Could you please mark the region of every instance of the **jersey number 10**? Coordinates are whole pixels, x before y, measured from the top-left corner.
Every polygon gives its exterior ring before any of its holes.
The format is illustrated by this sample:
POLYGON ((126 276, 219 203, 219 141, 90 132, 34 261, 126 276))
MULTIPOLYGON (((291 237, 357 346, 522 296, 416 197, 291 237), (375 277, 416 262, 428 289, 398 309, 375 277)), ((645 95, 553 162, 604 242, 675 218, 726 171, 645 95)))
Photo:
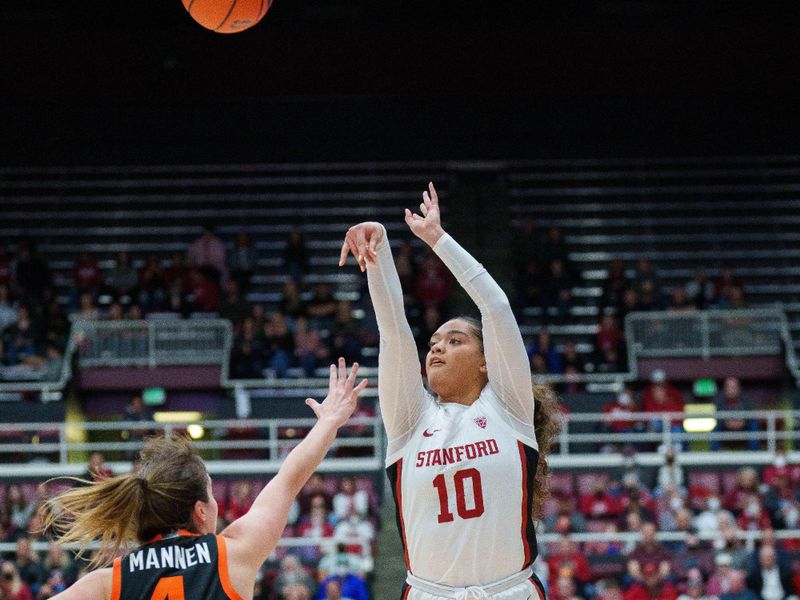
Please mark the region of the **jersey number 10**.
MULTIPOLYGON (((479 517, 484 513, 484 505, 480 472, 473 467, 455 472, 453 479, 456 498, 456 507, 459 517, 463 519, 471 519, 479 517), (471 482, 474 505, 471 509, 466 507, 465 488, 467 479, 471 482)), ((454 517, 449 508, 447 483, 444 474, 438 474, 432 482, 438 493, 440 512, 438 516, 438 523, 445 523, 454 521, 454 517)))

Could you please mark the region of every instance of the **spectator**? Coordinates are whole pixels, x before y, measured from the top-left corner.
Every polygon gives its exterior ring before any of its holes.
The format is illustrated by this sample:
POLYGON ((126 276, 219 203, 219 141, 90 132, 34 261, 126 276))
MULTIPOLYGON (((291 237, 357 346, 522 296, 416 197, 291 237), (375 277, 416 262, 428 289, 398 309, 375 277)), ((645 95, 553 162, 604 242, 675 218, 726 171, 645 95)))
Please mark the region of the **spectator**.
POLYGON ((298 226, 294 226, 291 230, 287 239, 283 257, 284 262, 284 266, 292 279, 297 282, 302 282, 304 277, 308 271, 309 261, 304 238, 302 232, 298 226))
POLYGON ((542 306, 543 301, 542 295, 543 291, 542 283, 543 277, 541 271, 540 262, 536 259, 530 257, 524 265, 524 270, 517 275, 516 285, 517 295, 515 305, 517 311, 530 307, 542 306))
POLYGON ((684 287, 678 285, 673 288, 673 290, 666 308, 670 312, 693 312, 697 310, 696 305, 688 295, 684 287))
POLYGON ((666 448, 664 455, 664 464, 659 467, 657 478, 657 490, 662 492, 675 491, 682 489, 684 485, 684 474, 683 469, 677 460, 677 453, 674 447, 671 446, 666 448))
POLYGON ((616 394, 614 400, 604 405, 602 409, 604 416, 601 425, 602 431, 615 434, 624 433, 640 432, 644 430, 644 424, 635 417, 640 414, 637 406, 636 406, 630 389, 625 387, 616 394))
POLYGON ((290 584, 284 588, 283 593, 280 597, 283 600, 310 600, 313 598, 313 594, 304 584, 290 584))
POLYGON ((528 352, 530 359, 535 355, 539 355, 544 359, 548 373, 562 373, 563 369, 561 357, 552 342, 550 334, 546 329, 542 329, 539 333, 535 342, 529 347, 528 352))
POLYGON ((17 321, 17 308, 16 303, 12 301, 8 284, 0 284, 0 332, 17 321))
MULTIPOLYGON (((297 528, 297 536, 302 537, 319 538, 332 537, 334 533, 334 529, 328 520, 328 513, 324 501, 321 497, 316 497, 320 499, 312 501, 311 509, 309 514, 305 519, 301 521, 297 528)), ((304 557, 308 560, 318 561, 322 555, 321 547, 316 545, 310 545, 304 547, 302 552, 304 557)))
POLYGON ((201 236, 191 244, 187 252, 189 266, 197 269, 211 282, 219 289, 220 285, 227 280, 226 250, 223 242, 217 237, 212 223, 205 223, 202 228, 201 236))
POLYGON ((607 483, 599 478, 593 483, 591 494, 585 494, 581 497, 580 510, 586 516, 593 519, 613 519, 621 513, 620 506, 616 499, 607 488, 607 483))
POLYGON ((655 308, 657 303, 657 295, 661 287, 659 279, 657 274, 649 260, 645 258, 640 258, 637 262, 636 269, 633 282, 633 286, 639 296, 641 302, 648 309, 655 308))
POLYGON ((267 366, 274 371, 277 377, 284 378, 289 367, 291 366, 295 351, 294 338, 283 315, 279 311, 271 314, 267 323, 264 327, 264 338, 267 366))
POLYGON ((15 562, 20 577, 24 583, 28 585, 34 595, 38 593, 40 587, 47 578, 47 574, 42 565, 39 555, 34 552, 31 547, 31 540, 24 534, 17 537, 16 541, 15 562))
MULTIPOLYGON (((691 511, 684 507, 683 499, 678 493, 674 493, 669 496, 669 509, 660 511, 659 520, 659 526, 662 531, 678 532, 687 534, 694 533, 692 522, 692 515, 691 511)), ((676 540, 669 542, 664 542, 668 549, 674 554, 685 552, 687 545, 685 540, 676 540)))
POLYGON ((372 524, 368 521, 353 507, 346 518, 342 520, 335 526, 334 537, 338 543, 343 545, 346 553, 364 557, 369 557, 373 555, 373 550, 372 545, 375 538, 375 530, 372 524))
POLYGON ((24 300, 35 301, 41 297, 42 293, 50 284, 50 273, 46 260, 37 252, 34 242, 27 238, 23 238, 18 242, 15 260, 16 290, 17 296, 24 300))
MULTIPOLYGON (((736 433, 741 434, 741 439, 724 442, 725 447, 741 448, 745 443, 748 450, 759 450, 759 441, 749 434, 759 430, 759 422, 755 419, 748 419, 737 416, 718 419, 715 432, 736 433)), ((716 410, 723 411, 746 411, 751 409, 742 396, 741 384, 737 377, 727 377, 724 381, 722 395, 715 400, 716 410)), ((723 441, 714 438, 711 443, 712 450, 718 450, 723 446, 723 441)))
POLYGON ((644 522, 641 527, 641 541, 629 555, 627 565, 627 573, 631 580, 639 582, 643 581, 648 577, 645 569, 649 566, 655 567, 655 571, 661 578, 669 576, 672 555, 664 545, 656 541, 656 525, 651 522, 644 522))
POLYGON ((623 600, 675 600, 678 596, 677 590, 670 582, 666 580, 666 574, 658 568, 657 564, 651 563, 646 563, 643 568, 641 580, 635 582, 623 595, 623 600))
POLYGON ((294 341, 295 343, 295 355, 307 377, 313 377, 315 372, 316 368, 327 361, 330 354, 328 347, 322 343, 319 331, 315 329, 310 329, 307 318, 299 318, 295 323, 294 341))
POLYGON ((190 272, 189 304, 192 311, 197 311, 207 313, 216 312, 219 307, 219 294, 218 287, 202 273, 199 269, 193 268, 190 272))
MULTIPOLYGON (((597 541, 593 542, 585 542, 584 551, 587 555, 592 554, 606 557, 611 556, 621 556, 622 552, 622 543, 614 541, 597 541)), ((615 523, 608 523, 604 525, 603 534, 613 535, 618 533, 619 529, 615 523)))
POLYGON ((737 524, 740 529, 746 531, 759 531, 765 529, 772 528, 772 522, 768 511, 763 505, 759 495, 753 494, 746 499, 744 503, 744 507, 737 519, 737 524))
POLYGON ((577 587, 575 579, 566 573, 565 575, 559 575, 550 586, 550 600, 581 600, 581 596, 577 594, 577 587))
POLYGON ((237 235, 233 250, 229 257, 229 265, 231 277, 237 284, 242 294, 246 294, 249 289, 251 278, 257 267, 257 255, 249 236, 245 231, 240 231, 237 235))
POLYGON ((719 600, 759 600, 759 596, 754 592, 746 587, 745 574, 739 570, 732 570, 729 577, 729 589, 719 595, 719 600))
POLYGON ((414 290, 413 295, 417 303, 423 306, 434 306, 440 309, 449 296, 452 286, 452 275, 435 253, 428 247, 419 265, 414 284, 414 290))
POLYGON ((108 287, 118 301, 125 305, 129 305, 133 300, 134 291, 138 284, 138 273, 131 264, 131 259, 128 251, 122 250, 117 253, 117 258, 114 266, 107 276, 106 283, 108 287))
POLYGON ((549 580, 554 583, 562 576, 566 576, 574 580, 583 586, 591 581, 591 570, 588 562, 576 543, 572 541, 565 534, 556 544, 556 548, 546 560, 549 568, 549 580))
POLYGON ((619 259, 615 259, 610 265, 608 277, 604 285, 603 298, 603 306, 608 307, 617 307, 622 301, 625 290, 629 288, 630 283, 626 273, 626 269, 623 261, 619 259))
POLYGON ((282 296, 278 304, 278 310, 288 318, 295 320, 308 317, 308 308, 306 302, 302 299, 297 282, 293 279, 289 279, 285 281, 282 290, 282 296))
POLYGON ((682 552, 675 553, 672 563, 672 573, 675 580, 680 581, 692 577, 692 573, 700 577, 700 579, 707 578, 714 572, 715 566, 713 552, 708 546, 706 542, 700 540, 698 536, 694 533, 689 533, 686 538, 685 547, 682 552))
POLYGON ((232 486, 230 495, 224 505, 224 510, 220 511, 228 523, 232 522, 247 513, 255 499, 255 491, 251 482, 247 480, 237 480, 232 486))
POLYGON ((284 557, 280 563, 280 569, 275 581, 274 588, 279 597, 284 597, 287 586, 302 586, 308 590, 309 599, 315 589, 315 585, 313 579, 304 568, 299 560, 296 556, 289 554, 284 557))
POLYGON ((12 284, 12 279, 14 271, 12 258, 5 243, 0 243, 0 286, 5 286, 9 291, 12 284))
POLYGON ((78 295, 87 292, 95 298, 103 282, 103 273, 96 259, 90 255, 87 251, 81 251, 75 261, 72 268, 72 275, 74 290, 78 295))
POLYGON ((753 570, 747 578, 747 587, 754 592, 763 600, 782 600, 788 596, 794 595, 794 588, 791 573, 786 569, 781 567, 778 562, 776 550, 773 546, 763 545, 759 551, 757 568, 753 570))
POLYGON ((20 535, 27 530, 31 517, 35 510, 35 504, 26 499, 20 484, 13 483, 8 486, 4 503, 4 518, 6 527, 9 533, 15 536, 20 535))
POLYGON ((706 594, 704 589, 703 576, 696 572, 692 572, 694 573, 686 579, 686 592, 678 596, 678 600, 715 600, 715 597, 706 594))
POLYGON ((735 276, 733 268, 729 266, 723 266, 717 279, 714 284, 714 303, 722 308, 730 306, 734 288, 743 288, 743 282, 735 276))
POLYGON ((784 477, 790 489, 796 488, 800 482, 800 465, 788 465, 785 450, 781 449, 777 449, 773 463, 765 467, 763 473, 762 478, 764 483, 770 486, 774 486, 775 482, 778 477, 784 477))
POLYGON ((562 353, 560 359, 564 373, 570 372, 573 373, 585 373, 585 362, 582 356, 578 354, 576 341, 572 340, 568 340, 564 344, 562 353))
POLYGON ((565 240, 561 229, 557 227, 553 226, 548 228, 546 235, 542 243, 541 252, 541 260, 547 264, 553 261, 558 260, 562 262, 565 268, 569 268, 569 249, 565 240))
MULTIPOLYGON (((667 381, 666 374, 663 369, 656 369, 651 374, 650 383, 644 391, 642 397, 642 408, 645 412, 656 413, 673 412, 680 413, 684 412, 685 401, 682 393, 667 381)), ((682 419, 679 415, 671 420, 671 431, 678 433, 683 433, 682 419)), ((661 432, 663 423, 659 417, 655 417, 650 423, 654 431, 661 432)))
POLYGON ((623 292, 621 301, 617 308, 616 313, 620 322, 625 323, 625 317, 630 313, 640 311, 645 309, 640 302, 638 292, 632 287, 627 289, 623 292))
POLYGON ((248 315, 248 305, 241 293, 240 283, 235 279, 230 279, 225 286, 225 294, 219 308, 221 318, 230 320, 235 328, 239 328, 243 321, 248 315))
POLYGON ((344 356, 348 363, 360 361, 362 346, 360 325, 353 317, 351 305, 349 301, 339 301, 336 305, 334 320, 329 331, 329 344, 332 356, 344 356))
POLYGON ((95 482, 104 480, 112 476, 113 474, 111 469, 105 465, 104 455, 100 452, 92 452, 87 465, 87 470, 79 478, 89 482, 95 482))
POLYGON ((361 517, 365 517, 368 513, 369 509, 369 497, 366 491, 357 489, 354 478, 350 476, 344 476, 339 481, 338 491, 333 498, 333 512, 338 520, 345 520, 349 515, 354 513, 361 517))
POLYGON ((410 240, 402 240, 394 257, 395 266, 397 270, 404 296, 404 304, 408 305, 413 303, 413 295, 412 293, 416 276, 416 266, 413 249, 410 240))
POLYGON ((365 584, 359 577, 352 573, 346 572, 344 573, 331 575, 320 583, 320 590, 317 596, 317 600, 369 600, 369 595, 365 584))
POLYGON ((414 329, 417 348, 420 356, 420 360, 423 370, 425 369, 425 363, 424 358, 429 349, 430 338, 437 329, 442 320, 442 314, 440 309, 436 306, 431 305, 423 308, 418 324, 414 329))
POLYGON ((3 600, 34 600, 34 596, 29 586, 22 581, 16 567, 13 562, 8 561, 0 563, 0 597, 3 600))
POLYGON ((572 533, 582 533, 586 531, 586 521, 584 516, 580 511, 576 510, 575 503, 575 499, 571 496, 566 494, 562 494, 557 497, 558 504, 555 514, 545 518, 544 523, 545 531, 563 534, 572 533))
POLYGON ((45 332, 46 341, 55 345, 60 349, 66 348, 70 327, 69 320, 64 313, 61 306, 55 298, 51 298, 46 301, 41 319, 41 330, 45 332))
POLYGON ((47 553, 43 566, 47 578, 40 588, 37 597, 40 599, 48 598, 62 591, 74 583, 77 578, 77 570, 62 546, 57 542, 51 541, 48 547, 47 553))
POLYGON ((695 517, 694 525, 699 534, 711 534, 719 531, 721 521, 734 522, 733 514, 723 509, 720 499, 716 495, 711 495, 706 500, 706 509, 695 517))
POLYGON ((363 558, 346 552, 344 545, 340 543, 335 545, 320 561, 317 567, 318 579, 323 580, 333 573, 337 571, 337 566, 341 571, 341 565, 344 564, 347 572, 353 573, 362 579, 366 579, 367 573, 371 570, 372 562, 371 558, 363 558))
POLYGON ((138 272, 137 303, 147 313, 161 310, 165 308, 167 297, 167 291, 174 283, 176 295, 177 305, 172 307, 178 313, 182 305, 184 295, 188 290, 189 281, 188 272, 183 265, 183 256, 179 253, 174 253, 170 269, 164 271, 157 256, 150 255, 138 272))
POLYGON ((542 291, 542 305, 545 322, 551 322, 559 323, 566 319, 572 306, 572 290, 574 283, 572 276, 568 273, 564 261, 559 259, 555 259, 548 263, 549 271, 545 285, 542 291))
POLYGON ((714 302, 715 294, 714 290, 715 286, 706 276, 702 270, 697 270, 694 274, 693 279, 688 282, 685 286, 685 291, 687 296, 694 304, 697 309, 702 310, 707 308, 714 302))
POLYGON ((757 471, 751 467, 743 467, 737 471, 735 483, 734 487, 723 497, 722 506, 737 516, 744 511, 752 496, 760 496, 759 485, 759 480, 757 471))
POLYGON ((0 338, 4 352, 4 363, 11 366, 24 363, 28 360, 37 356, 40 352, 42 337, 36 325, 31 318, 29 306, 21 303, 17 308, 17 321, 3 330, 0 338))
POLYGON ((335 317, 337 306, 330 284, 323 282, 319 282, 315 287, 313 295, 307 304, 307 314, 313 327, 323 330, 328 330, 333 323, 335 317))
POLYGON ((511 243, 511 255, 516 281, 520 280, 521 276, 525 273, 527 266, 532 260, 536 260, 542 256, 542 246, 536 220, 528 216, 522 218, 515 228, 511 243))
MULTIPOLYGON (((132 395, 130 402, 126 405, 123 415, 123 420, 127 422, 141 423, 152 422, 154 417, 151 409, 145 405, 141 396, 139 393, 132 395)), ((122 432, 123 439, 130 442, 135 442, 144 443, 145 437, 151 434, 150 430, 144 427, 134 427, 130 429, 122 432)), ((128 450, 126 453, 126 459, 133 460, 136 456, 137 450, 128 450)))
POLYGON ((80 294, 78 302, 78 310, 70 314, 69 318, 73 321, 78 320, 99 320, 101 316, 100 312, 96 305, 92 294, 88 292, 80 294))
POLYGON ((623 333, 618 326, 615 316, 611 314, 604 314, 601 318, 598 326, 598 330, 595 341, 595 350, 599 353, 598 360, 612 352, 617 356, 621 356, 623 351, 624 339, 623 333))
POLYGON ((313 473, 298 495, 298 500, 301 514, 306 515, 310 512, 313 500, 319 503, 319 498, 322 497, 322 506, 329 511, 333 508, 332 496, 324 479, 319 473, 313 473))

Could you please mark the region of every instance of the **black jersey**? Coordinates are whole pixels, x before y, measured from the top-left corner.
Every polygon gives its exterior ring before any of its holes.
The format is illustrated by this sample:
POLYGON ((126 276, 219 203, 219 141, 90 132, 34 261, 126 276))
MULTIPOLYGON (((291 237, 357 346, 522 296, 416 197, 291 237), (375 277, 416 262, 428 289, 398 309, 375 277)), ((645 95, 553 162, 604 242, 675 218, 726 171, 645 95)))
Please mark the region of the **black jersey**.
POLYGON ((229 580, 225 541, 222 536, 212 534, 200 535, 181 530, 171 535, 160 536, 125 556, 114 560, 111 600, 241 600, 229 580))

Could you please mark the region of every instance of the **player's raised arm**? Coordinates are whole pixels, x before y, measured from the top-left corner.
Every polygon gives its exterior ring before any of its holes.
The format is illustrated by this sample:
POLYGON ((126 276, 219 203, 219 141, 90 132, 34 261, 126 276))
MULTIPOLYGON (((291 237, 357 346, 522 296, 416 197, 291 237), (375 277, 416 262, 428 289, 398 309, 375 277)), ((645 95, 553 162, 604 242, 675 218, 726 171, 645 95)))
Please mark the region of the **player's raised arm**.
POLYGON ((312 409, 317 417, 317 422, 299 445, 287 456, 276 475, 260 493, 247 513, 229 525, 222 534, 229 542, 229 554, 235 564, 247 564, 257 570, 273 550, 285 527, 290 507, 299 491, 319 465, 334 442, 338 429, 349 419, 356 407, 359 394, 367 385, 366 379, 355 386, 355 380, 359 365, 354 363, 348 375, 346 371, 344 358, 340 358, 337 367, 331 364, 328 395, 321 404, 309 398, 305 401, 312 409))
POLYGON ((342 246, 339 265, 343 267, 349 253, 355 257, 360 268, 367 271, 369 290, 379 329, 380 345, 378 383, 381 412, 391 447, 400 446, 411 433, 419 420, 428 397, 423 387, 417 350, 411 329, 405 316, 401 284, 393 259, 385 227, 378 222, 364 222, 349 228, 342 246))
POLYGON ((501 403, 517 419, 527 424, 533 424, 534 407, 530 366, 519 328, 506 295, 481 264, 443 230, 441 225, 439 201, 434 185, 429 183, 428 190, 424 191, 419 215, 406 209, 405 220, 412 232, 432 248, 445 264, 478 307, 482 318, 483 342, 489 381, 501 403))

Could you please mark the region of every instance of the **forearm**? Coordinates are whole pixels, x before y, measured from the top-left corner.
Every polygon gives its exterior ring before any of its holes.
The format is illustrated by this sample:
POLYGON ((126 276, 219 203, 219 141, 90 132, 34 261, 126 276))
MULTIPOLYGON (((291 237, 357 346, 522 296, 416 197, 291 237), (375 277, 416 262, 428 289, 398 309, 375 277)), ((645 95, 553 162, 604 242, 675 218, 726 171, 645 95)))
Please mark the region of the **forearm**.
POLYGON ((383 338, 407 333, 410 335, 411 331, 405 316, 402 286, 396 269, 387 235, 385 233, 376 251, 376 263, 367 263, 367 276, 370 296, 372 301, 380 334, 383 338))
POLYGON ((319 420, 301 442, 288 455, 281 466, 276 478, 281 480, 292 498, 297 494, 322 461, 335 440, 338 428, 334 423, 326 420, 319 420))

